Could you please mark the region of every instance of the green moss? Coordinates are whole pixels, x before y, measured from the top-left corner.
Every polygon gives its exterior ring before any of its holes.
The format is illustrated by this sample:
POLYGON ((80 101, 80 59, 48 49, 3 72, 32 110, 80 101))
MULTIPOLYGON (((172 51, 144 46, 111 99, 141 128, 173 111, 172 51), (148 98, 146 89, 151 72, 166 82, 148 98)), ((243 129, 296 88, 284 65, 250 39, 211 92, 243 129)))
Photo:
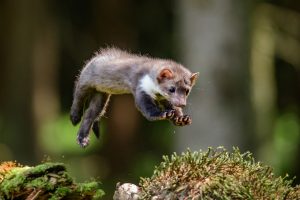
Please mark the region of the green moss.
POLYGON ((94 182, 89 182, 78 184, 78 190, 81 192, 90 192, 94 190, 94 189, 99 187, 99 182, 92 181, 94 182))
POLYGON ((249 152, 242 154, 235 147, 232 153, 227 152, 224 148, 219 148, 215 150, 211 149, 205 152, 192 152, 189 150, 181 155, 174 154, 169 157, 164 155, 163 161, 155 170, 152 178, 142 178, 140 182, 143 199, 149 199, 155 195, 162 199, 172 198, 203 199, 300 199, 300 194, 299 187, 293 188, 291 185, 292 181, 287 179, 287 177, 275 177, 271 168, 255 161, 249 152))
POLYGON ((56 189, 53 195, 50 196, 52 197, 48 200, 55 200, 60 199, 72 193, 72 189, 71 189, 68 187, 60 187, 56 189))
POLYGON ((46 162, 48 163, 44 163, 31 168, 31 169, 27 171, 27 176, 38 176, 47 173, 53 173, 63 171, 67 170, 66 169, 63 163, 56 163, 46 162))
POLYGON ((105 194, 106 193, 102 190, 97 190, 94 195, 93 198, 95 200, 101 199, 105 194))
POLYGON ((96 181, 79 184, 75 183, 71 177, 68 174, 65 167, 62 163, 49 163, 51 162, 39 165, 35 167, 16 167, 6 172, 4 177, 1 182, 0 187, 0 199, 14 199, 14 197, 18 197, 18 199, 25 199, 30 195, 38 195, 40 199, 60 199, 64 198, 75 199, 92 199, 96 196, 99 200, 105 193, 100 189, 100 184, 96 181))
POLYGON ((1 183, 0 198, 3 194, 3 196, 8 196, 10 195, 12 190, 17 192, 21 190, 24 183, 26 179, 25 175, 22 173, 28 169, 20 168, 15 168, 9 172, 1 183))

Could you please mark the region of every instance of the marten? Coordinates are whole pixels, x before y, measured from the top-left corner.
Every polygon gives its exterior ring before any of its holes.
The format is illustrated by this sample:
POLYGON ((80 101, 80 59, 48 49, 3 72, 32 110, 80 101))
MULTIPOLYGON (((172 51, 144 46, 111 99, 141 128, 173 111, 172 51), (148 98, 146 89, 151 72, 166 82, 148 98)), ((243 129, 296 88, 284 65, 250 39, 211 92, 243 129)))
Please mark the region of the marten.
POLYGON ((126 94, 132 94, 137 108, 145 118, 151 121, 158 120, 170 120, 174 125, 181 126, 189 125, 192 121, 190 116, 183 114, 182 109, 186 104, 187 98, 198 77, 199 73, 192 73, 182 65, 171 60, 155 58, 133 54, 114 48, 105 48, 96 53, 86 64, 79 75, 75 84, 74 96, 70 114, 71 120, 74 126, 79 123, 83 114, 84 105, 88 105, 84 113, 83 119, 78 134, 77 141, 81 147, 87 146, 89 142, 89 133, 92 128, 96 136, 99 136, 99 129, 98 125, 100 118, 104 113, 111 95, 126 94))

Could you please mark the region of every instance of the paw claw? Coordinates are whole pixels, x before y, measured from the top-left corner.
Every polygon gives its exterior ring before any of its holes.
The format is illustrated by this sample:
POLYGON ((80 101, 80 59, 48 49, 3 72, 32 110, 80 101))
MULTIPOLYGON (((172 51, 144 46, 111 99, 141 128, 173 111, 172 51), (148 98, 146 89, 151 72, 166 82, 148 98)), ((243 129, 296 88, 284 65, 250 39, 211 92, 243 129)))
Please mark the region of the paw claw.
POLYGON ((189 125, 192 123, 191 117, 187 115, 183 115, 185 116, 181 116, 173 118, 173 123, 178 126, 182 126, 189 125))
POLYGON ((166 111, 165 114, 165 118, 170 119, 172 119, 174 117, 175 113, 175 111, 173 110, 168 110, 170 111, 166 111))
POLYGON ((183 120, 183 122, 188 122, 189 118, 188 117, 184 117, 183 120))

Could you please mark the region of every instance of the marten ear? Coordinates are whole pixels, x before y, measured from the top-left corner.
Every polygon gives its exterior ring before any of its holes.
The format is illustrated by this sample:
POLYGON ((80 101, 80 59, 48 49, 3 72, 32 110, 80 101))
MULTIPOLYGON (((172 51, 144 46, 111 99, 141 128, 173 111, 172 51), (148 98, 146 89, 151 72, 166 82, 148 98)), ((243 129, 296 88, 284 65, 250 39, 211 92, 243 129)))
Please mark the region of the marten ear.
POLYGON ((160 82, 165 79, 169 79, 173 78, 173 73, 170 69, 166 68, 164 69, 162 69, 159 74, 157 78, 158 81, 160 82))
POLYGON ((192 87, 196 82, 197 78, 198 80, 199 72, 195 72, 197 73, 193 73, 190 78, 191 84, 192 87))

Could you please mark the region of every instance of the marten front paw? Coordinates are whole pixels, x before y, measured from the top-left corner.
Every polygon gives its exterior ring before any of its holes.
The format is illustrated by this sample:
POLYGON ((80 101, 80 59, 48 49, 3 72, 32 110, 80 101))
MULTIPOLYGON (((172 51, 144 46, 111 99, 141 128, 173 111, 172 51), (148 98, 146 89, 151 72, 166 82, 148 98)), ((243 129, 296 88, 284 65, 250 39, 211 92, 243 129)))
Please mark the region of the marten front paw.
POLYGON ((175 114, 175 110, 168 110, 164 112, 162 116, 163 119, 170 119, 170 121, 173 117, 174 119, 175 114))
POLYGON ((77 143, 81 146, 79 147, 85 148, 89 143, 89 136, 85 137, 83 137, 80 135, 78 135, 77 139, 77 143))
POLYGON ((182 126, 189 125, 192 123, 192 120, 190 116, 188 115, 184 115, 182 116, 177 116, 172 119, 172 120, 174 124, 174 125, 178 126, 182 126))

